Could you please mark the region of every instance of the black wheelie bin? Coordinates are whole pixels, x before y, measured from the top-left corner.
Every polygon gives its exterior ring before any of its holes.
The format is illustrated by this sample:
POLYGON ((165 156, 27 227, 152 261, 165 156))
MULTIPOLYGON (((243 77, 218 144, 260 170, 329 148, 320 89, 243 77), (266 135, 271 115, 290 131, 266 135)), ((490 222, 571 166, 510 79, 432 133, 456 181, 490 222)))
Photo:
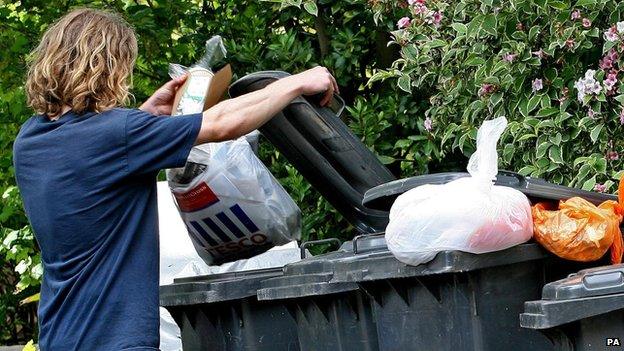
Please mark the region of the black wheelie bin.
POLYGON ((583 270, 564 279, 550 283, 543 287, 542 300, 526 302, 524 312, 520 317, 520 322, 523 328, 539 330, 551 340, 556 351, 619 350, 624 348, 624 265, 620 264, 583 270))
MULTIPOLYGON (((547 282, 562 278, 587 266, 562 260, 550 254, 534 243, 527 243, 502 251, 478 255, 455 251, 440 252, 431 262, 416 266, 408 266, 395 259, 386 247, 382 233, 388 220, 387 211, 394 198, 405 191, 422 184, 443 183, 468 175, 464 173, 448 173, 396 180, 376 158, 348 129, 340 119, 341 103, 337 97, 330 108, 319 108, 307 98, 298 98, 260 130, 319 192, 363 234, 334 252, 284 266, 283 275, 263 280, 257 293, 258 301, 280 303, 296 320, 300 350, 546 350, 552 347, 548 339, 538 332, 521 328, 518 317, 525 301, 539 299, 542 287, 547 282)), ((525 193, 533 202, 547 200, 556 201, 579 195, 595 203, 615 198, 608 195, 591 193, 560 186, 508 172, 501 172, 496 179, 498 184, 513 187, 525 193)), ((261 72, 244 77, 231 86, 230 95, 237 96, 261 88, 287 74, 282 72, 261 72)))
MULTIPOLYGON (((552 255, 534 243, 522 244, 506 250, 478 255, 457 251, 443 251, 430 262, 416 266, 402 264, 388 251, 383 234, 358 235, 351 243, 346 243, 337 251, 287 265, 284 269, 284 275, 263 281, 257 297, 261 301, 279 301, 296 316, 301 350, 501 350, 507 348, 515 350, 552 350, 551 342, 542 334, 521 328, 518 318, 526 301, 539 297, 543 284, 576 271, 585 265, 562 260, 552 255)), ((522 191, 534 201, 555 200, 581 194, 597 203, 613 197, 584 192, 501 171, 496 182, 522 191)), ((424 184, 441 184, 467 175, 461 172, 417 177, 408 180, 412 187, 424 184)), ((389 190, 390 185, 369 192, 365 199, 378 204, 397 193, 389 190)), ((405 181, 396 183, 405 187, 405 181)))

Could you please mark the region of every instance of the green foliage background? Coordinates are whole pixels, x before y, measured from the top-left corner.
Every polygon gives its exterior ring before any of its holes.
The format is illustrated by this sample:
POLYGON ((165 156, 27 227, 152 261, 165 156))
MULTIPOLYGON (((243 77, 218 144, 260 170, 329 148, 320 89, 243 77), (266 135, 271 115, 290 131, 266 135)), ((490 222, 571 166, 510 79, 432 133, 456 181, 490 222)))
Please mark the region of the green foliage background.
MULTIPOLYGON (((137 105, 167 79, 167 63, 191 64, 202 54, 204 41, 214 34, 223 35, 237 77, 254 71, 279 69, 294 72, 320 64, 333 70, 349 107, 345 121, 397 176, 463 169, 475 146, 477 127, 486 119, 505 114, 511 122, 500 145, 501 167, 566 185, 593 189, 597 184, 612 192, 621 173, 621 159, 612 156, 622 150, 620 114, 624 87, 619 81, 616 94, 589 96, 579 103, 574 84, 589 69, 597 69, 597 79, 602 85, 606 72, 598 69, 598 61, 609 50, 624 51, 622 43, 606 44, 602 33, 622 18, 624 3, 612 0, 423 0, 430 11, 442 11, 439 26, 429 22, 430 12, 418 15, 407 0, 213 0, 5 1, 0 0, 0 213, 0 345, 36 338, 34 304, 19 302, 37 292, 42 271, 38 251, 22 209, 11 165, 11 146, 20 124, 32 114, 25 104, 23 85, 27 55, 49 24, 74 7, 86 6, 111 9, 122 13, 135 28, 139 37, 140 51, 134 78, 134 93, 137 105), (406 16, 412 23, 399 31, 396 22, 406 16), (533 92, 532 84, 536 78, 543 80, 543 88, 533 92), (572 11, 579 10, 580 19, 571 19, 572 11), (541 49, 546 55, 540 59, 533 53, 541 49), (514 55, 510 63, 502 59, 509 54, 514 55), (584 27, 582 17, 592 22, 584 27)), ((330 237, 349 238, 356 233, 269 144, 262 143, 261 156, 301 208, 304 215, 304 240, 330 237)), ((620 58, 613 65, 619 70, 620 58)))

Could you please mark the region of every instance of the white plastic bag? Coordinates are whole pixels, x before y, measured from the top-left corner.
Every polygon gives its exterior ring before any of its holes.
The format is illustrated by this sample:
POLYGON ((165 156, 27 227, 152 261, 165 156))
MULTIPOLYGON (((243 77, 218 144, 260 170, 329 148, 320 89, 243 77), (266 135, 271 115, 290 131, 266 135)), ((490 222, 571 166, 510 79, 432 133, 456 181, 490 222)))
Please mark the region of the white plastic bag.
POLYGON ((265 251, 274 246, 281 245, 300 238, 301 228, 301 214, 296 204, 270 172, 255 155, 245 137, 232 141, 205 144, 192 148, 185 169, 192 169, 192 180, 179 182, 180 177, 186 177, 177 170, 168 170, 167 174, 170 188, 175 198, 180 213, 195 247, 202 258, 209 264, 216 264, 253 256, 265 251))
MULTIPOLYGON (((253 132, 237 140, 199 145, 192 149, 184 167, 167 170, 167 179, 181 216, 187 228, 190 237, 198 253, 208 265, 224 263, 254 256, 271 248, 301 238, 301 212, 292 199, 255 154, 249 143, 257 144, 258 132, 253 132)), ((205 79, 187 81, 189 93, 183 95, 175 114, 201 113, 205 104, 202 98, 207 90, 205 79)), ((189 70, 200 69, 208 72, 212 67, 225 58, 226 53, 221 37, 215 36, 206 42, 206 54, 189 70)), ((169 72, 172 79, 185 73, 188 68, 171 63, 169 72)))
POLYGON ((526 196, 519 191, 508 187, 492 185, 498 171, 496 145, 507 124, 505 117, 500 117, 496 119, 484 122, 478 132, 476 152, 471 156, 468 166, 469 177, 463 178, 441 185, 424 185, 413 189, 399 196, 390 210, 390 220, 385 233, 388 247, 398 260, 407 264, 416 265, 430 261, 438 252, 448 250, 458 250, 473 253, 481 253, 502 250, 526 242, 532 237, 533 231, 530 203, 526 196))
MULTIPOLYGON (((264 253, 248 259, 244 259, 224 264, 220 266, 208 266, 197 254, 190 239, 186 235, 186 228, 179 215, 177 209, 166 182, 157 182, 160 243, 160 286, 171 284, 175 278, 243 271, 276 267, 280 267, 293 262, 299 261, 301 253, 296 241, 280 246, 275 247, 264 253)), ((160 351, 182 351, 180 330, 174 320, 165 308, 160 307, 160 351)))

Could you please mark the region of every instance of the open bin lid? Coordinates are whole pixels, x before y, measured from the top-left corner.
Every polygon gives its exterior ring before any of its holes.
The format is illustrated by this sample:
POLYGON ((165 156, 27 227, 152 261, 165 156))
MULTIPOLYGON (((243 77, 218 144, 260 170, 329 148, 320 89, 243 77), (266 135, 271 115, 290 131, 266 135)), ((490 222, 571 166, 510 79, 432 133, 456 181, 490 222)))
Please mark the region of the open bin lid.
MULTIPOLYGON (((361 141, 350 130, 340 118, 345 103, 339 96, 335 96, 328 107, 321 107, 304 97, 298 97, 282 111, 262 127, 260 131, 323 196, 361 233, 370 233, 384 230, 388 221, 388 212, 363 207, 362 202, 364 194, 368 189, 395 179, 393 175, 361 141)), ((233 83, 230 89, 230 96, 235 97, 258 90, 279 79, 288 76, 287 72, 267 71, 250 74, 233 83)))
POLYGON ((542 300, 536 301, 525 302, 525 313, 520 315, 520 323, 522 327, 533 329, 545 329, 573 322, 624 308, 624 264, 600 267, 583 270, 564 279, 550 283, 544 286, 542 293, 542 300))
POLYGON ((160 286, 160 305, 164 307, 184 306, 191 305, 224 302, 251 297, 255 297, 261 281, 283 275, 282 267, 281 267, 215 274, 174 279, 174 283, 169 285, 160 286))
MULTIPOLYGON (((597 193, 569 187, 553 184, 541 179, 528 177, 523 176, 517 173, 506 171, 500 171, 497 176, 494 184, 514 188, 524 193, 526 196, 535 201, 542 201, 547 200, 554 201, 565 200, 577 196, 597 205, 608 200, 613 200, 617 201, 617 197, 613 195, 597 193)), ((468 172, 451 172, 417 176, 393 181, 370 189, 364 194, 363 203, 366 207, 379 210, 388 210, 398 196, 409 190, 422 185, 429 184, 444 184, 457 179, 470 176, 468 172)))

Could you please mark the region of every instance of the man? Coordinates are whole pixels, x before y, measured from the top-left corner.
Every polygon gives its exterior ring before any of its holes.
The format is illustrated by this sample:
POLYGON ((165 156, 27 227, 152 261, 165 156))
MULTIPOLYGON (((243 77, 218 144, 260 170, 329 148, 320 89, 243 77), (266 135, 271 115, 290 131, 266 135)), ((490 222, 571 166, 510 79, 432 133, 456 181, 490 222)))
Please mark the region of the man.
POLYGON ((27 99, 37 114, 24 123, 14 143, 14 160, 16 176, 26 211, 41 249, 44 272, 39 310, 41 350, 156 350, 158 346, 158 257, 159 253, 156 196, 156 175, 159 170, 183 166, 193 145, 237 138, 257 129, 299 95, 325 93, 321 103, 326 105, 338 86, 326 69, 319 67, 278 81, 261 90, 220 103, 201 114, 174 117, 162 116, 171 114, 175 90, 184 83, 184 78, 167 82, 138 109, 121 108, 129 95, 129 83, 137 53, 136 37, 130 26, 117 14, 89 9, 79 9, 66 15, 48 29, 34 52, 26 83, 27 99))

